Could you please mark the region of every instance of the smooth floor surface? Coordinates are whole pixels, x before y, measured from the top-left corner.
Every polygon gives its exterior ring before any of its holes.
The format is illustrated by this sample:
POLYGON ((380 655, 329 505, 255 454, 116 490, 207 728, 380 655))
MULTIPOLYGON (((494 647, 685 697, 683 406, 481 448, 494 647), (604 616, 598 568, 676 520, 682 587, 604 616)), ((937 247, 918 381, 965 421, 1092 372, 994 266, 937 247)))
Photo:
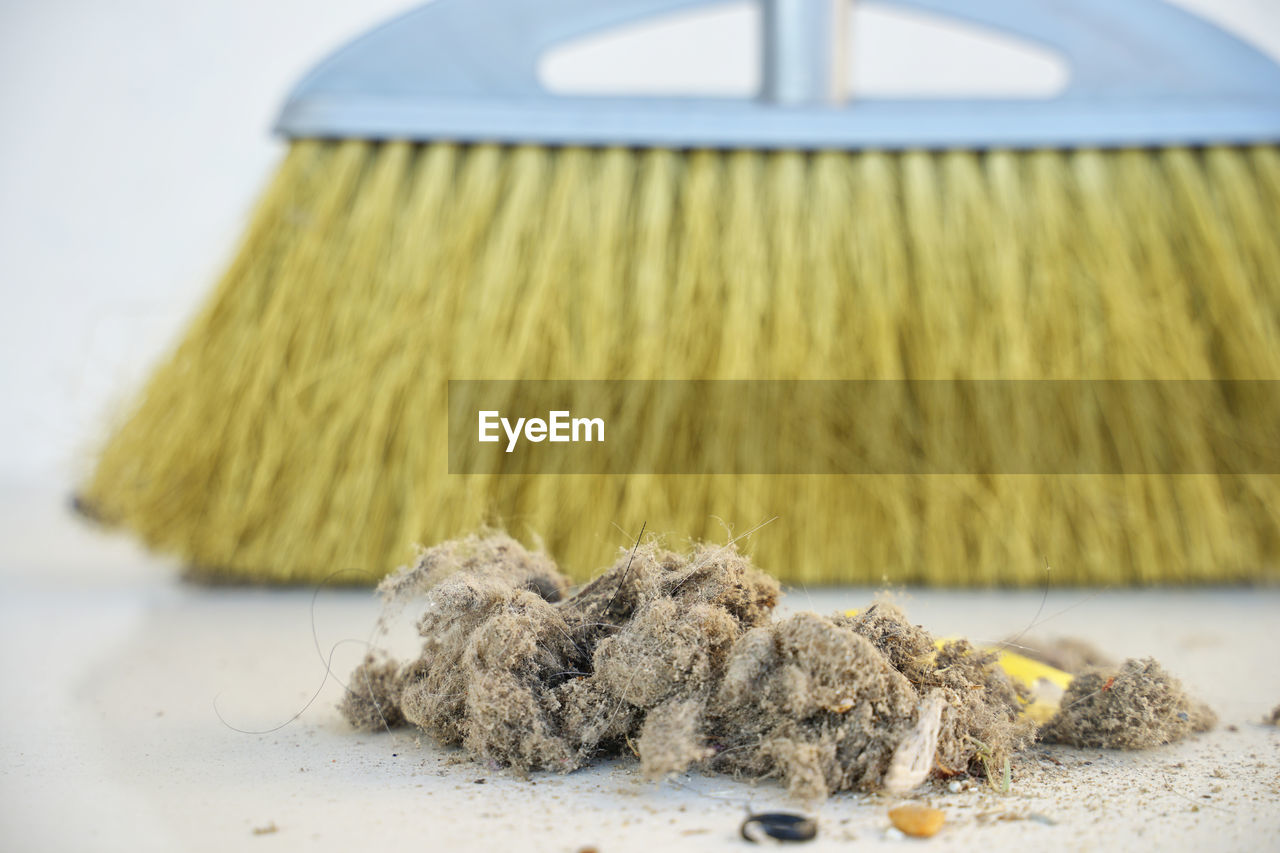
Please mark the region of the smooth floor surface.
MULTIPOLYGON (((345 677, 371 638, 405 654, 413 648, 412 614, 405 614, 386 637, 372 637, 378 604, 367 590, 211 588, 181 582, 173 565, 142 553, 123 537, 101 535, 72 519, 53 494, 7 489, 0 496, 0 850, 345 850, 349 849, 615 851, 750 849, 736 834, 746 809, 795 808, 774 783, 747 784, 692 774, 659 784, 643 780, 632 761, 618 760, 565 776, 540 773, 525 781, 404 732, 374 735, 351 732, 333 707, 343 688, 326 674, 324 658, 333 653, 333 673, 345 677)), ((1222 720, 1217 731, 1187 742, 1136 754, 1037 746, 1015 763, 1012 790, 1005 795, 980 786, 953 793, 940 784, 926 789, 924 798, 947 813, 947 824, 935 838, 921 843, 887 833, 889 800, 876 795, 838 795, 817 810, 820 836, 806 850, 921 844, 939 850, 1277 849, 1280 844, 1280 730, 1259 722, 1280 700, 1280 667, 1276 666, 1280 589, 1082 590, 1051 588, 1041 610, 1042 592, 899 590, 896 597, 914 620, 937 633, 997 642, 1032 627, 1027 636, 1083 636, 1117 657, 1153 655, 1214 706, 1222 720)), ((865 604, 874 590, 792 588, 783 606, 824 612, 865 604)))

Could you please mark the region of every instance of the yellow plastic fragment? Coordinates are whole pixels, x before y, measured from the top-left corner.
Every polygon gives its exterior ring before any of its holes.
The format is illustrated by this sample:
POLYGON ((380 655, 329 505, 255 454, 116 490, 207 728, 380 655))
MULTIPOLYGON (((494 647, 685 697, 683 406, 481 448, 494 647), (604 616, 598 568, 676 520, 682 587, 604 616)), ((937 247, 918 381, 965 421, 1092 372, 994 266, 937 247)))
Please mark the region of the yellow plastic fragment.
POLYGON ((1042 679, 1047 681, 1065 691, 1072 681, 1072 675, 1043 663, 1013 652, 999 651, 998 663, 1009 676, 1033 687, 1042 679))

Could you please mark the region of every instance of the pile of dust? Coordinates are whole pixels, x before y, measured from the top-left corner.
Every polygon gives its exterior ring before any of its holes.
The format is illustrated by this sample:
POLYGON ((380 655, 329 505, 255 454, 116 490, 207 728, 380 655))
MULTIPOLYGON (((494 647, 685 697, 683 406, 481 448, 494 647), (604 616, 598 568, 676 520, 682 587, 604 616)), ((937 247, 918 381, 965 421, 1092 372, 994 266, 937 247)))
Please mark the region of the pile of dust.
MULTIPOLYGON (((993 663, 996 656, 958 640, 936 648, 934 638, 891 604, 879 601, 853 616, 801 613, 774 619, 780 586, 730 546, 700 545, 684 556, 650 543, 622 553, 613 567, 574 593, 550 559, 501 534, 452 541, 425 551, 416 563, 385 579, 380 588, 390 609, 419 598, 425 602, 416 628, 423 639, 421 655, 406 663, 371 654, 355 671, 341 709, 352 725, 365 729, 414 724, 438 740, 522 773, 535 769, 570 771, 601 757, 635 753, 646 776, 657 778, 693 767, 753 778, 778 777, 795 798, 813 800, 841 790, 907 790, 931 775, 986 774, 1035 739, 1035 726, 1021 711, 1030 695, 993 663)), ((1060 734, 1069 737, 1072 723, 1097 704, 1064 705, 1060 734)), ((1147 722, 1174 699, 1135 689, 1152 707, 1147 722)), ((1105 702, 1136 694, 1128 690, 1104 697, 1105 702)))
POLYGON ((1216 724, 1216 716, 1208 706, 1188 696, 1179 681, 1151 658, 1139 660, 1128 659, 1117 669, 1094 668, 1077 675, 1063 697, 1060 710, 1040 732, 1044 740, 1077 746, 1119 749, 1143 749, 1174 742, 1196 732, 1208 731, 1216 724))

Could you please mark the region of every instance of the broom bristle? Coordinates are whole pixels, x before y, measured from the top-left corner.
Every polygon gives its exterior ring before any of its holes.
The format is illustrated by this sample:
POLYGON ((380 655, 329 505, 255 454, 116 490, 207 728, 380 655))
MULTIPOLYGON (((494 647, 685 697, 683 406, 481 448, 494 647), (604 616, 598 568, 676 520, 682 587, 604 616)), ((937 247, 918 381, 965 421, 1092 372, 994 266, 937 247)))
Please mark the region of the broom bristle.
MULTIPOLYGON (((446 473, 446 379, 890 379, 903 378, 1102 379, 1280 379, 1280 157, 1274 147, 1062 152, 763 153, 298 141, 260 203, 241 250, 208 305, 104 448, 83 496, 96 512, 212 577, 308 583, 353 566, 379 575, 409 560, 414 543, 433 543, 497 522, 524 540, 536 537, 580 577, 608 560, 641 523, 677 537, 724 539, 723 518, 742 531, 767 518, 780 519, 745 543, 759 565, 794 583, 1040 584, 1047 559, 1058 582, 1086 584, 1277 579, 1279 480, 1276 476, 451 476, 446 473)), ((1168 446, 1191 456, 1203 452, 1193 428, 1149 423, 1152 412, 1126 412, 1144 436, 1181 429, 1168 446)), ((1046 413, 990 412, 1015 432, 1046 413)), ((985 425, 956 422, 956 445, 985 425)), ((1079 458, 1111 451, 1083 440, 1079 458)), ((642 452, 665 453, 658 436, 642 452)))

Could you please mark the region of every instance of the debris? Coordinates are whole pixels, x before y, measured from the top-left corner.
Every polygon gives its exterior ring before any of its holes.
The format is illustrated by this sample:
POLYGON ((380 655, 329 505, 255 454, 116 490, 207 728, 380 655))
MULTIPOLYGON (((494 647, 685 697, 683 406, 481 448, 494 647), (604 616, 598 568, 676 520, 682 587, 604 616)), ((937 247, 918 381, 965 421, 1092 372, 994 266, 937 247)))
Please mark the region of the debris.
MULTIPOLYGON (((841 790, 906 792, 931 777, 976 776, 1007 792, 1012 782, 1010 757, 1033 742, 1037 727, 1027 710, 1030 690, 995 664, 1000 655, 961 640, 940 643, 891 604, 881 600, 851 615, 802 612, 775 619, 779 585, 730 546, 699 545, 682 555, 650 542, 622 552, 612 567, 574 593, 549 558, 500 533, 451 541, 430 549, 380 585, 389 612, 420 599, 421 652, 409 662, 372 654, 355 670, 340 709, 351 724, 367 731, 412 724, 444 744, 457 745, 491 769, 570 771, 603 757, 636 755, 645 776, 656 779, 693 768, 752 778, 777 777, 797 800, 815 801, 841 790)), ((1043 736, 1081 746, 1139 748, 1167 742, 1213 725, 1213 713, 1187 695, 1153 660, 1077 675, 1043 736)))
POLYGON ((351 688, 344 696, 339 709, 352 725, 361 730, 373 731, 401 726, 405 721, 398 704, 398 698, 402 685, 399 664, 382 655, 371 653, 353 673, 350 680, 351 688))
POLYGON ((636 752, 645 775, 656 779, 694 767, 750 777, 778 776, 798 800, 819 800, 838 790, 877 790, 884 784, 896 756, 912 773, 889 779, 899 788, 939 766, 946 775, 981 772, 1032 741, 1035 725, 1020 712, 1026 693, 992 663, 996 657, 959 640, 936 649, 931 634, 909 623, 897 607, 878 601, 853 617, 802 612, 774 620, 779 585, 730 546, 701 545, 683 556, 650 543, 622 553, 614 566, 571 596, 549 559, 500 534, 450 542, 424 552, 415 565, 389 577, 380 587, 390 608, 420 595, 425 600, 417 626, 424 643, 417 659, 399 664, 372 655, 356 670, 341 709, 353 726, 372 731, 394 723, 415 724, 445 744, 460 744, 475 758, 523 773, 536 768, 569 771, 600 757, 636 752))
POLYGON ((1270 713, 1269 717, 1264 718, 1264 722, 1271 725, 1280 727, 1280 705, 1277 705, 1270 713))
POLYGON ((1118 749, 1143 749, 1177 741, 1195 732, 1207 731, 1216 723, 1216 715, 1205 705, 1188 697, 1179 681, 1167 673, 1154 659, 1126 660, 1116 671, 1091 670, 1076 677, 1064 696, 1060 710, 1041 731, 1043 740, 1081 747, 1098 747, 1118 749))
POLYGON ((920 705, 915 729, 896 749, 883 782, 884 790, 894 795, 906 793, 924 782, 932 769, 937 748, 942 713, 947 703, 941 691, 934 691, 920 705))
POLYGON ((920 838, 932 837, 940 830, 945 821, 945 814, 940 810, 916 803, 906 803, 889 810, 889 817, 894 827, 909 836, 920 838))
POLYGON ((274 821, 263 826, 252 828, 252 834, 256 836, 272 834, 278 832, 278 828, 274 821))
POLYGON ((1048 826, 1057 826, 1057 821, 1046 815, 1034 812, 985 812, 977 816, 978 823, 983 824, 999 822, 1006 822, 1029 821, 1048 826))
POLYGON ((751 843, 758 843, 766 837, 779 841, 798 842, 812 841, 816 836, 818 827, 816 820, 805 815, 781 812, 749 814, 740 826, 740 836, 751 843))

